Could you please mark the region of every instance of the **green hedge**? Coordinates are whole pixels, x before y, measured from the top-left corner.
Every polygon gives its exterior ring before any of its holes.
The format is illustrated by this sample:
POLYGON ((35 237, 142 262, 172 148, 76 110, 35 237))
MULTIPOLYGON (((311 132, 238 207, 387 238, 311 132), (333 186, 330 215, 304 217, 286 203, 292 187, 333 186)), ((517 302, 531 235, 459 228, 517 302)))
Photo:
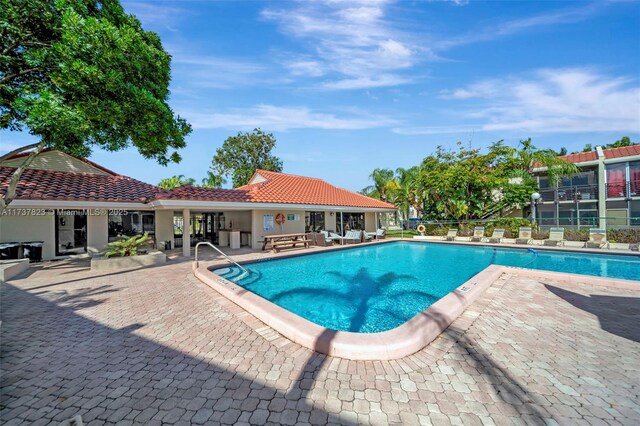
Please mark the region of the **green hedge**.
MULTIPOLYGON (((473 231, 476 226, 485 226, 484 237, 490 237, 496 228, 500 228, 505 229, 504 238, 516 238, 518 235, 519 227, 531 227, 529 220, 520 218, 504 218, 494 221, 485 223, 479 222, 472 222, 457 224, 425 224, 425 235, 432 236, 445 236, 450 228, 458 228, 458 236, 469 237, 473 235, 473 231)), ((607 235, 609 242, 626 243, 640 243, 640 229, 609 229, 607 235)), ((564 234, 567 241, 588 241, 589 237, 589 228, 582 228, 580 229, 566 229, 564 234)), ((394 231, 387 231, 386 235, 392 237, 401 237, 410 238, 414 236, 420 235, 420 233, 414 230, 394 231)), ((533 229, 532 235, 533 239, 540 240, 548 239, 549 235, 549 230, 543 230, 533 229)))

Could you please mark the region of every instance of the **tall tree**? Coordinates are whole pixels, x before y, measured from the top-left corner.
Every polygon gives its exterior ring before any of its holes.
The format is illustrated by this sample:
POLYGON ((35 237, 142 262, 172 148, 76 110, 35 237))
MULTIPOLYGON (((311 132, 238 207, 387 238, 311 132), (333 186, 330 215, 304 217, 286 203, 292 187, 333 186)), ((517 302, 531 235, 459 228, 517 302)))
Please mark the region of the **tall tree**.
POLYGON ((373 181, 373 185, 366 187, 360 192, 371 197, 379 199, 383 201, 389 201, 390 192, 394 189, 397 184, 394 180, 394 172, 390 169, 383 169, 375 168, 369 177, 373 181))
POLYGON ((547 150, 540 150, 535 147, 530 138, 520 141, 519 146, 515 148, 508 147, 503 145, 502 141, 493 144, 490 149, 504 154, 506 159, 502 162, 503 167, 511 171, 512 177, 520 177, 524 179, 529 179, 533 177, 536 169, 545 168, 550 181, 556 183, 564 176, 569 176, 579 172, 579 168, 574 164, 568 162, 557 156, 555 152, 547 150))
POLYGON ((212 169, 220 176, 230 175, 232 180, 233 187, 238 187, 247 184, 254 172, 258 169, 280 172, 282 171, 282 161, 271 153, 276 145, 276 140, 272 133, 264 133, 260 128, 256 128, 250 133, 245 133, 239 132, 236 136, 232 136, 226 139, 221 147, 217 149, 212 161, 212 169))
POLYGON ((202 179, 200 187, 216 188, 220 188, 226 183, 226 179, 222 176, 216 173, 212 170, 208 170, 206 177, 202 179))
POLYGON ((195 179, 191 178, 187 178, 183 175, 175 175, 171 177, 163 179, 158 183, 158 186, 163 189, 170 190, 177 188, 184 185, 192 185, 195 183, 195 179))
POLYGON ((410 208, 414 208, 418 217, 422 217, 423 205, 422 195, 423 191, 419 184, 420 167, 416 166, 407 169, 403 168, 397 168, 395 177, 396 187, 391 190, 391 202, 397 207, 406 221, 409 217, 410 208))
POLYGON ((114 152, 133 145, 144 158, 154 159, 163 165, 181 160, 176 150, 185 147, 185 138, 191 131, 190 125, 172 111, 168 104, 170 75, 170 55, 165 52, 157 34, 143 30, 138 19, 125 13, 118 0, 0 0, 0 128, 18 131, 25 129, 39 138, 38 142, 12 151, 0 157, 0 161, 22 152, 31 151, 15 171, 0 205, 4 209, 15 197, 15 190, 21 174, 44 148, 58 149, 77 156, 87 157, 94 146, 114 152))

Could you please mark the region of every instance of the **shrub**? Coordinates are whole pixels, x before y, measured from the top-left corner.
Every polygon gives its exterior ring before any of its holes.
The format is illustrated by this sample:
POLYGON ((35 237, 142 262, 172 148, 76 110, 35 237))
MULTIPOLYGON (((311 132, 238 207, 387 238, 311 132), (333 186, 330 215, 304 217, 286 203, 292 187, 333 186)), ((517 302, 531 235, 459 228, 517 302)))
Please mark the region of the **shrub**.
POLYGON ((640 230, 634 229, 609 229, 607 237, 610 242, 623 243, 629 243, 631 244, 640 242, 640 230))
POLYGON ((565 229, 564 236, 565 240, 570 241, 589 241, 589 229, 585 228, 581 229, 565 229))
POLYGON ((119 257, 134 256, 138 254, 138 250, 144 245, 146 244, 149 239, 148 233, 143 233, 145 234, 138 235, 128 238, 123 237, 119 240, 107 244, 107 248, 103 254, 107 257, 119 257))

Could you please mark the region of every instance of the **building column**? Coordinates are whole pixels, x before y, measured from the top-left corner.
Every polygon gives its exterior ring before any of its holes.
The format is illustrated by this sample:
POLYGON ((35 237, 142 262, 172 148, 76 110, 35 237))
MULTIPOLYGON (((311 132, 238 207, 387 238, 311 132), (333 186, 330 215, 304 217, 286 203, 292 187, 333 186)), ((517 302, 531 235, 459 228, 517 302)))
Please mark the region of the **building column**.
POLYGON ((190 257, 191 252, 190 249, 190 209, 183 209, 183 249, 183 256, 190 257))
POLYGON ((605 173, 606 173, 604 161, 605 157, 601 146, 597 146, 596 151, 598 159, 598 209, 599 223, 598 227, 605 230, 607 226, 606 221, 606 204, 607 190, 605 180, 605 173))

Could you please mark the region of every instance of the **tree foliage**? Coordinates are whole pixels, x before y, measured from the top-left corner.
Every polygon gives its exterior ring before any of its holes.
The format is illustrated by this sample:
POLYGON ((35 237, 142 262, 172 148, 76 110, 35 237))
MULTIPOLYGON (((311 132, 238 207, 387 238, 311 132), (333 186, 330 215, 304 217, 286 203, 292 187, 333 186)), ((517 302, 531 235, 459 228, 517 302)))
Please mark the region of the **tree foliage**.
POLYGON ((184 185, 192 185, 195 183, 195 179, 191 178, 187 178, 183 175, 175 175, 171 177, 163 179, 159 182, 157 186, 163 189, 170 190, 177 188, 184 185))
MULTIPOLYGON (((612 143, 603 145, 602 146, 603 149, 607 149, 625 147, 639 144, 636 142, 632 142, 628 136, 623 136, 622 138, 612 143)), ((581 152, 590 152, 596 149, 590 144, 585 144, 581 152)))
POLYGON ((238 187, 247 184, 254 172, 258 169, 280 172, 282 171, 282 161, 277 157, 271 154, 276 145, 276 140, 272 133, 264 133, 261 129, 257 128, 250 133, 245 133, 239 132, 236 136, 232 136, 226 139, 221 147, 217 149, 212 161, 212 169, 216 175, 223 176, 231 176, 233 187, 238 187))
POLYGON ((414 208, 421 219, 438 221, 447 220, 466 221, 485 218, 517 206, 521 206, 529 203, 531 194, 537 190, 537 181, 533 178, 535 169, 546 167, 553 180, 577 172, 576 166, 557 158, 556 152, 548 150, 537 150, 528 139, 521 141, 517 148, 507 146, 501 141, 491 145, 486 153, 466 147, 460 142, 455 150, 448 150, 439 146, 434 153, 424 158, 420 165, 408 169, 400 168, 394 172, 388 169, 376 169, 370 176, 374 183, 361 192, 367 195, 394 203, 404 218, 408 217, 410 208, 414 208))
POLYGON ((159 187, 168 190, 174 189, 184 185, 192 185, 197 187, 214 188, 220 188, 226 181, 220 176, 215 174, 210 170, 209 170, 206 177, 202 179, 201 184, 195 184, 196 180, 192 178, 187 178, 183 175, 175 175, 169 178, 162 179, 158 184, 159 187))
MULTIPOLYGON (((125 13, 118 0, 0 0, 0 128, 15 131, 26 129, 40 141, 17 152, 37 148, 27 158, 25 167, 15 170, 18 175, 43 148, 58 149, 76 156, 88 157, 94 145, 113 152, 133 145, 143 157, 153 159, 164 165, 181 160, 176 150, 185 147, 185 138, 191 131, 190 125, 172 111, 168 104, 170 75, 170 55, 165 52, 157 34, 143 30, 138 19, 125 13)), ((10 202, 12 193, 8 190, 5 202, 10 202)))

